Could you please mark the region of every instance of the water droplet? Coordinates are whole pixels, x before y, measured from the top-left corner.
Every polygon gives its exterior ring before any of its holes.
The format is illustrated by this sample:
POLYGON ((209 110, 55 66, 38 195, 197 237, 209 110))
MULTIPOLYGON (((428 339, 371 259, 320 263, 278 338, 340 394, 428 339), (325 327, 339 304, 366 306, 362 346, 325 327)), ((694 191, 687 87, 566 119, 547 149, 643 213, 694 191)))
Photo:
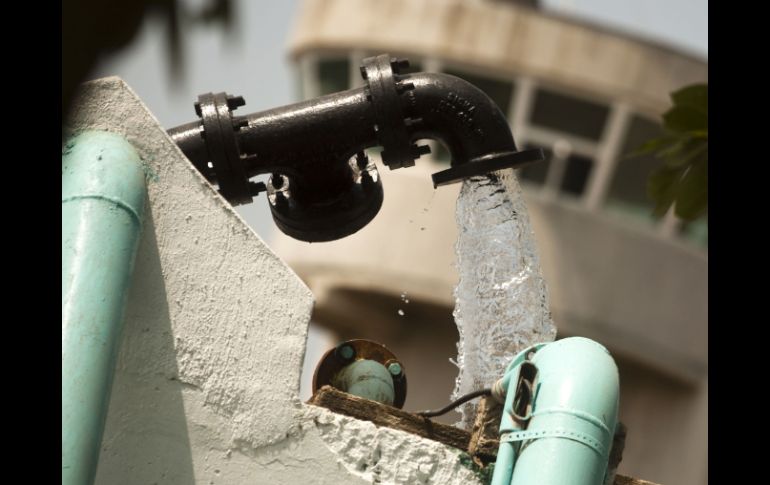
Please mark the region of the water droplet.
POLYGON ((399 309, 397 313, 401 316, 404 316, 405 313, 404 312, 402 309, 399 309))

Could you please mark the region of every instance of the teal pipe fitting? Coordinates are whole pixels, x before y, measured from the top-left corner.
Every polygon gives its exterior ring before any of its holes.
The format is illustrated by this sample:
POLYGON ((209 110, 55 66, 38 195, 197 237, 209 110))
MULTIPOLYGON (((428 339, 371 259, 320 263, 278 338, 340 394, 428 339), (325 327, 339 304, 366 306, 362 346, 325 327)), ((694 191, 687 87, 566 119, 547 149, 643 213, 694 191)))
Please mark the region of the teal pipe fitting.
POLYGON ((360 359, 344 367, 334 378, 333 385, 347 393, 393 406, 395 396, 394 385, 391 371, 379 362, 366 359, 360 359))
POLYGON ((62 485, 88 485, 94 480, 108 403, 115 361, 119 346, 124 308, 141 228, 146 195, 145 177, 140 158, 132 146, 120 136, 110 132, 83 132, 68 141, 62 155, 62 485))
POLYGON ((504 402, 500 430, 500 444, 491 485, 602 485, 606 474, 610 449, 617 423, 619 398, 619 379, 616 365, 606 348, 591 340, 579 336, 545 344, 538 344, 521 351, 509 365, 504 376, 493 387, 493 397, 504 402))

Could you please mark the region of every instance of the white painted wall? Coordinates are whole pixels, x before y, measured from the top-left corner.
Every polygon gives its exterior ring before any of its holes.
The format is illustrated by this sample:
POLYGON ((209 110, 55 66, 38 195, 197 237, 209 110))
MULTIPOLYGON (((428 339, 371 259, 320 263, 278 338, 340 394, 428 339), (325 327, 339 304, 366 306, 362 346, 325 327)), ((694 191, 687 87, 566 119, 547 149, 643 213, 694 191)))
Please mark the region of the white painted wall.
POLYGON ((255 484, 422 483, 429 484, 478 483, 474 473, 459 462, 460 451, 416 436, 334 414, 300 402, 298 397, 300 373, 312 303, 310 291, 194 169, 130 88, 118 78, 108 78, 86 84, 69 125, 72 130, 101 129, 123 134, 135 147, 147 165, 149 204, 127 307, 122 347, 119 355, 97 475, 96 484, 255 484))

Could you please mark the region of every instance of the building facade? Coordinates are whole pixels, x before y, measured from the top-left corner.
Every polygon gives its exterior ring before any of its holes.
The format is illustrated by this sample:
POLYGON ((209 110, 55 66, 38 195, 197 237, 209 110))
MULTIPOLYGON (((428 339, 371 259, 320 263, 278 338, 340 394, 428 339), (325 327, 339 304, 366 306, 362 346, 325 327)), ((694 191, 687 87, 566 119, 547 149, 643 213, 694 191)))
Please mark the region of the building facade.
MULTIPOLYGON (((518 147, 544 147, 548 160, 518 171, 533 225, 559 336, 582 335, 604 343, 613 353, 621 371, 621 419, 629 429, 621 473, 667 484, 699 485, 707 481, 708 339, 707 293, 708 279, 707 217, 685 225, 670 213, 658 220, 651 216, 653 205, 646 195, 646 177, 661 162, 651 157, 627 157, 645 141, 661 133, 660 116, 670 105, 669 93, 688 84, 707 81, 707 61, 642 40, 510 2, 433 0, 307 0, 301 4, 289 52, 296 65, 302 99, 363 85, 358 68, 363 57, 386 52, 411 59, 413 71, 444 72, 462 77, 485 91, 507 115, 518 147)), ((457 272, 453 266, 456 231, 454 208, 459 186, 433 189, 429 175, 448 165, 448 153, 434 141, 432 156, 420 158, 414 168, 392 171, 379 165, 386 196, 381 212, 367 227, 341 241, 309 245, 278 235, 272 245, 310 287, 316 298, 314 322, 336 338, 369 338, 387 344, 407 366, 410 383, 406 409, 440 407, 448 401, 457 371, 448 360, 456 355, 457 332, 452 319, 457 272)))

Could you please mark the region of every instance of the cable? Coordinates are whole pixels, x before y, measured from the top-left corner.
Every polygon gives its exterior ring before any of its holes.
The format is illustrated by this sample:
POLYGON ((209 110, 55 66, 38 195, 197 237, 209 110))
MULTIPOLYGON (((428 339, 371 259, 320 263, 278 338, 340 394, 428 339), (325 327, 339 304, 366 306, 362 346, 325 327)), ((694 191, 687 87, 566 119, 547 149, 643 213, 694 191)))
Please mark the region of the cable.
POLYGON ((487 395, 491 395, 491 389, 487 388, 469 393, 459 398, 443 408, 436 410, 430 410, 419 412, 416 414, 425 417, 433 417, 442 415, 455 408, 477 397, 487 395))

